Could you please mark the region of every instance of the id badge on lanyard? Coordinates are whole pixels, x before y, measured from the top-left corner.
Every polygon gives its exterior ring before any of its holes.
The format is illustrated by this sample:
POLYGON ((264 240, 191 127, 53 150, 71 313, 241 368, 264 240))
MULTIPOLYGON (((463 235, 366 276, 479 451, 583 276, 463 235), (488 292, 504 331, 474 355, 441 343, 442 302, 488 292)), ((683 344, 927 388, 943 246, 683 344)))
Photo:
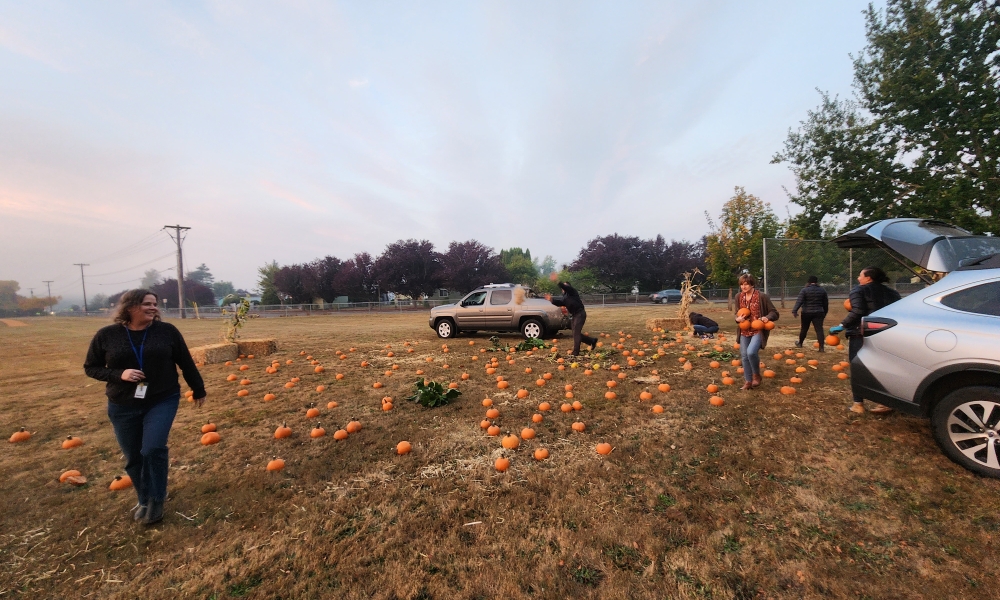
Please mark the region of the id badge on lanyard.
MULTIPOLYGON (((145 340, 148 333, 149 327, 145 328, 138 352, 136 349, 130 333, 126 326, 126 333, 131 346, 139 365, 139 370, 144 372, 143 365, 143 353, 145 340)), ((134 398, 139 399, 144 399, 149 385, 145 382, 141 382, 137 384, 134 394, 134 398)))

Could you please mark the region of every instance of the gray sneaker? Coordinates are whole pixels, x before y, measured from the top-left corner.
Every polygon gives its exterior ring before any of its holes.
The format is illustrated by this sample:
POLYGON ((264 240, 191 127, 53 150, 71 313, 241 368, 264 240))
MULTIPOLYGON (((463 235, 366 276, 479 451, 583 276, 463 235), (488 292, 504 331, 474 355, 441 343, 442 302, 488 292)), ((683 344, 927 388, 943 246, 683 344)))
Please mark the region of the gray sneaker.
POLYGON ((163 510, 164 508, 164 501, 154 501, 150 501, 142 522, 144 525, 149 526, 162 521, 164 514, 163 510))
POLYGON ((143 521, 148 509, 147 505, 142 504, 138 504, 130 510, 130 512, 134 512, 133 517, 134 521, 139 522, 143 521))

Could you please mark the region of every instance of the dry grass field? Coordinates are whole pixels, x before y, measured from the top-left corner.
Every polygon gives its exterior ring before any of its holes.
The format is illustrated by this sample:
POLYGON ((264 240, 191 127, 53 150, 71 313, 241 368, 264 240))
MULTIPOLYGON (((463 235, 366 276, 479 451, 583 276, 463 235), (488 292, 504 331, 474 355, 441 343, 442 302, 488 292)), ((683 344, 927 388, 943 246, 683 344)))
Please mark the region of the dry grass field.
MULTIPOLYGON (((276 337, 279 354, 247 360, 249 387, 225 380, 239 366, 202 366, 209 394, 204 409, 183 401, 171 437, 170 491, 164 523, 144 529, 126 515, 135 502, 134 491, 110 492, 107 485, 124 467, 105 412, 103 384, 86 378, 81 366, 90 337, 103 322, 91 319, 23 319, 24 327, 1 326, 0 418, 5 436, 23 425, 33 433, 30 442, 4 445, 0 461, 0 596, 42 598, 380 598, 384 599, 515 598, 983 598, 1000 596, 997 537, 1000 526, 1000 481, 982 479, 949 462, 935 447, 926 421, 897 414, 859 417, 848 412, 849 385, 831 369, 847 352, 818 353, 809 347, 793 367, 771 355, 791 348, 798 325, 786 308, 762 360, 778 374, 752 393, 721 385, 725 406, 712 407, 705 387, 736 367, 712 368, 700 353, 715 346, 686 341, 650 358, 665 341, 642 329, 647 317, 672 315, 674 307, 592 309, 587 330, 604 333, 604 350, 620 339, 639 364, 630 368, 622 352, 607 357, 592 375, 555 361, 550 350, 501 358, 497 372, 512 383, 503 391, 486 371, 488 335, 456 338, 446 354, 421 313, 254 320, 246 326, 244 338, 276 337), (554 406, 534 428, 538 436, 510 452, 480 428, 486 397, 493 399, 503 431, 521 432, 544 399, 554 406), (450 405, 431 409, 407 401, 421 368, 432 381, 458 382, 462 396, 450 405), (809 358, 818 360, 792 396, 778 391, 809 358), (611 363, 623 366, 617 400, 604 399, 611 363), (221 443, 202 447, 200 427, 209 420, 218 425, 221 443), (58 483, 59 474, 74 467, 90 480, 82 488, 58 483), (567 383, 584 408, 568 415, 559 410, 567 383), (331 434, 356 417, 364 428, 341 442, 331 434), (69 434, 82 437, 84 445, 64 451, 59 444, 69 434), (508 472, 496 472, 493 461, 503 453, 512 459, 508 472), (288 464, 280 473, 264 470, 273 455, 288 464), (412 453, 397 457, 394 446, 403 439, 413 443, 412 453), (687 343, 695 343, 687 372, 679 361, 687 343), (277 441, 272 432, 286 421, 293 436, 277 441), (301 352, 314 356, 326 369, 318 375, 301 352), (328 431, 321 439, 308 436, 317 421, 328 431), (595 453, 599 441, 614 445, 610 456, 595 453), (264 373, 272 357, 282 361, 277 374, 264 373), (538 446, 551 452, 541 463, 531 457, 538 446), (384 395, 395 400, 391 412, 380 409, 384 395), (554 375, 542 388, 534 383, 543 372, 554 375), (526 400, 514 395, 522 385, 531 392, 526 400), (575 420, 587 424, 583 433, 571 431, 575 420), (293 389, 283 387, 295 375, 302 379, 293 389), (322 414, 306 419, 311 402, 322 414), (646 387, 654 400, 638 400, 646 387)), ((191 346, 219 341, 219 321, 175 321, 191 346)), ((723 310, 706 311, 728 327, 731 322, 723 310)), ((557 344, 560 356, 569 346, 564 331, 557 344)))

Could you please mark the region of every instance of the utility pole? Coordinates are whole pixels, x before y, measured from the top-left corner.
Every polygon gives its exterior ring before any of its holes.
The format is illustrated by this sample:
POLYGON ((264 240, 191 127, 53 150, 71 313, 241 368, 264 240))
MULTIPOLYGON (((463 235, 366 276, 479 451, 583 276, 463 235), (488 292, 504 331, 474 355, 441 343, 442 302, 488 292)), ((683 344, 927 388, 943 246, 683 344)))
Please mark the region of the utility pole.
POLYGON ((81 271, 81 282, 83 289, 84 308, 84 312, 87 313, 88 311, 86 293, 85 288, 84 273, 83 266, 89 266, 89 264, 74 263, 75 266, 79 266, 81 271))
POLYGON ((33 288, 29 288, 29 293, 31 298, 34 298, 33 292, 33 288))
MULTIPOLYGON (((47 298, 51 304, 51 289, 50 284, 55 281, 53 280, 46 280, 48 281, 43 281, 47 286, 47 298)), ((52 313, 52 307, 50 303, 49 307, 49 311, 48 312, 52 313)))
POLYGON ((167 232, 176 243, 177 247, 177 275, 180 317, 184 320, 186 317, 184 299, 184 277, 182 253, 182 243, 186 234, 181 233, 191 229, 190 227, 185 227, 178 225, 173 226, 164 226, 163 229, 173 229, 174 233, 167 232))

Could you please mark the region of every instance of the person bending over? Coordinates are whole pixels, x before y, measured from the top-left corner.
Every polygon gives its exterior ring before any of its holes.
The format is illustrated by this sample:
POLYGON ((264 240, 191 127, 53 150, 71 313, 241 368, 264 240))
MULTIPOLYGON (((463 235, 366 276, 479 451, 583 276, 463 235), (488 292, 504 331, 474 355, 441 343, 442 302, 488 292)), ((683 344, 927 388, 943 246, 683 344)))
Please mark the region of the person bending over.
POLYGON ((553 297, 549 294, 547 298, 554 305, 566 308, 572 318, 573 348, 571 355, 575 356, 579 354, 581 343, 585 343, 593 348, 597 344, 597 339, 583 334, 583 327, 587 317, 583 302, 578 292, 567 282, 558 281, 557 285, 563 290, 563 297, 553 297))
POLYGON ((691 312, 689 317, 695 335, 701 336, 703 338, 713 338, 715 333, 719 331, 719 326, 717 322, 699 313, 691 312))

